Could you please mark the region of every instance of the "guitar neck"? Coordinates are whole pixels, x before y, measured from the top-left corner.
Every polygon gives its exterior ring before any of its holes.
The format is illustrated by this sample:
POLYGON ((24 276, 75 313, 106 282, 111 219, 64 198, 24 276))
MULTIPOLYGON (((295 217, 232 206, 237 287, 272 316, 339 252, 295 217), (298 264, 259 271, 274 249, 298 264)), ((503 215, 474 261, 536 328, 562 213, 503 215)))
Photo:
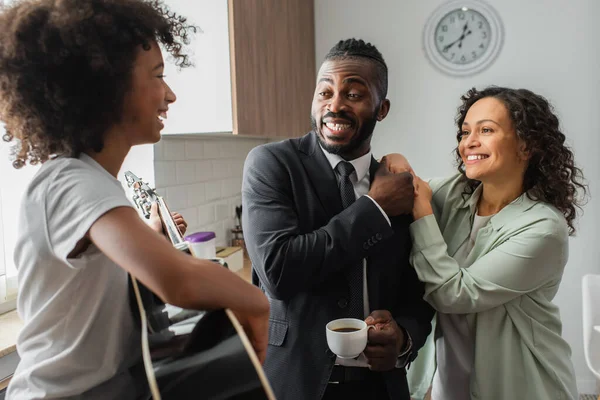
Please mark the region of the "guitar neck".
POLYGON ((145 218, 150 218, 150 212, 152 204, 157 202, 159 216, 165 232, 174 247, 181 251, 190 252, 189 247, 177 225, 173 219, 170 211, 163 198, 156 193, 155 189, 150 188, 143 180, 130 171, 125 171, 125 177, 128 185, 133 191, 133 201, 141 211, 145 218))
POLYGON ((159 213, 163 226, 164 230, 174 247, 175 247, 179 250, 186 251, 188 250, 188 245, 183 236, 172 217, 171 213, 162 197, 158 196, 156 200, 158 204, 159 213))

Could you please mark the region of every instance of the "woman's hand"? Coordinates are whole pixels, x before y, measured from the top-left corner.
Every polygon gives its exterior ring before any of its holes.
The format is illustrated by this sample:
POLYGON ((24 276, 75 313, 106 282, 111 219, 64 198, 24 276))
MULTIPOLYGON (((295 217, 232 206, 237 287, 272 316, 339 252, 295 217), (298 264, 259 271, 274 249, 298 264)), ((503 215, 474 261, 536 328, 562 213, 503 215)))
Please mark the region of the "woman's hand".
POLYGON ((176 212, 172 212, 171 215, 181 234, 184 235, 187 229, 187 223, 184 219, 180 214, 176 212))
MULTIPOLYGON (((156 232, 162 235, 164 235, 163 225, 158 211, 158 207, 157 203, 153 203, 151 207, 150 213, 150 217, 148 221, 148 225, 156 232)), ((187 223, 184 219, 180 214, 176 212, 172 212, 171 215, 174 221, 182 235, 184 235, 187 229, 187 223)))
POLYGON ((414 175, 414 172, 410 164, 406 158, 402 155, 398 153, 392 153, 383 157, 380 162, 387 164, 389 171, 393 173, 409 172, 414 175))
POLYGON ((164 235, 163 227, 161 219, 158 210, 158 205, 155 201, 151 206, 150 213, 150 217, 147 223, 150 228, 161 235, 164 235))
POLYGON ((434 213, 431 206, 432 192, 430 187, 427 182, 424 181, 416 175, 406 157, 398 153, 392 153, 383 157, 380 162, 385 165, 391 173, 395 173, 410 172, 413 176, 413 183, 415 194, 413 209, 413 217, 415 220, 434 213))
POLYGON ((434 214, 431 206, 432 195, 432 191, 428 183, 424 181, 420 178, 414 174, 413 183, 415 190, 415 196, 413 208, 413 215, 414 221, 427 215, 434 214))
POLYGON ((265 297, 260 299, 263 304, 263 309, 259 312, 252 314, 248 313, 234 312, 238 320, 243 327, 258 357, 261 364, 265 362, 268 345, 269 309, 270 307, 268 301, 262 292, 258 296, 265 297))

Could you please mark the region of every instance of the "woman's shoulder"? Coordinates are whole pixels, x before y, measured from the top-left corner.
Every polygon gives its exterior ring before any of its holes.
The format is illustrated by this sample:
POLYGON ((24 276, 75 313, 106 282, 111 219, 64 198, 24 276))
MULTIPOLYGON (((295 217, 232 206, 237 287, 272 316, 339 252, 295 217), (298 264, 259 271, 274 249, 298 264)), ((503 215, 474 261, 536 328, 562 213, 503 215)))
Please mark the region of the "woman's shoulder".
POLYGON ((45 202, 49 199, 61 200, 62 196, 66 194, 82 195, 88 192, 95 192, 99 190, 108 191, 116 184, 110 183, 111 179, 107 177, 108 173, 100 170, 85 159, 68 157, 57 157, 44 162, 28 185, 25 193, 25 197, 33 201, 41 201, 45 202))
POLYGON ((64 157, 59 157, 53 158, 43 163, 40 169, 39 174, 46 177, 72 173, 73 172, 81 173, 90 169, 82 160, 78 158, 68 157, 64 157))
POLYGON ((31 180, 28 185, 28 192, 34 192, 40 190, 45 192, 60 176, 71 169, 71 167, 76 159, 73 159, 58 157, 46 161, 42 164, 31 180))
POLYGON ((464 202, 469 196, 464 197, 466 193, 467 179, 462 175, 458 173, 448 177, 433 178, 427 181, 432 189, 432 193, 434 200, 452 201, 454 200, 464 202))
POLYGON ((563 213, 554 206, 549 203, 531 198, 527 194, 523 194, 521 197, 511 204, 511 208, 513 211, 512 216, 508 216, 513 223, 520 225, 520 229, 527 227, 530 232, 534 231, 536 235, 543 236, 555 236, 564 239, 568 238, 568 225, 563 213))

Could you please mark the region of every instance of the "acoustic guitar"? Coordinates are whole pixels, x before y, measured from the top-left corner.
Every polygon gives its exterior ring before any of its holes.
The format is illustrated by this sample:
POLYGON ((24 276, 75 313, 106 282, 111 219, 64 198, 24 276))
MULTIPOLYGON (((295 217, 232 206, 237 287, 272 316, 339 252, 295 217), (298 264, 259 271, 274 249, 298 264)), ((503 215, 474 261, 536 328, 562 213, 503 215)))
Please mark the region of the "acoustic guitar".
MULTIPOLYGON (((134 317, 140 322, 142 331, 142 350, 147 377, 154 400, 174 400, 197 399, 234 400, 275 399, 274 395, 258 359, 243 328, 231 310, 186 310, 164 303, 156 295, 130 275, 130 296, 134 317)), ((184 239, 172 217, 164 199, 133 173, 127 170, 125 177, 134 202, 143 216, 149 218, 151 205, 156 202, 164 230, 175 248, 194 256, 193 250, 184 239)), ((226 267, 226 263, 219 259, 213 260, 226 267)))

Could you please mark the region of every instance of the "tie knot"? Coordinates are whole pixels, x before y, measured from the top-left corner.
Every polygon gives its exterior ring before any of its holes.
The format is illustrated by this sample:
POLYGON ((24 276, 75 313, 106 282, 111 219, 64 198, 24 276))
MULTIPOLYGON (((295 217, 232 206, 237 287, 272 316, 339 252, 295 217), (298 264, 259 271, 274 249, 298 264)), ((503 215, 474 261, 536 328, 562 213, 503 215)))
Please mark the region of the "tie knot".
POLYGON ((336 169, 341 176, 345 177, 349 177, 355 170, 355 169, 351 163, 346 161, 341 161, 337 164, 336 169))

